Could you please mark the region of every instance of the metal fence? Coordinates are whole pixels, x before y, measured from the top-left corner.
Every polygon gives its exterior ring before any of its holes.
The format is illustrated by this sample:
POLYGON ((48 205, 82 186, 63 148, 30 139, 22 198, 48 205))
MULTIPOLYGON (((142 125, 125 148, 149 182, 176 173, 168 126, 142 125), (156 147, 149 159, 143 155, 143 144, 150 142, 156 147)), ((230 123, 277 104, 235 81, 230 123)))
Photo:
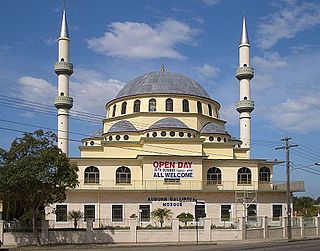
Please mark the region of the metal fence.
MULTIPOLYGON (((15 220, 13 221, 8 221, 4 222, 4 227, 3 231, 6 232, 32 232, 33 230, 33 224, 30 222, 28 222, 15 220)), ((41 231, 41 223, 39 220, 37 223, 38 231, 41 231)))

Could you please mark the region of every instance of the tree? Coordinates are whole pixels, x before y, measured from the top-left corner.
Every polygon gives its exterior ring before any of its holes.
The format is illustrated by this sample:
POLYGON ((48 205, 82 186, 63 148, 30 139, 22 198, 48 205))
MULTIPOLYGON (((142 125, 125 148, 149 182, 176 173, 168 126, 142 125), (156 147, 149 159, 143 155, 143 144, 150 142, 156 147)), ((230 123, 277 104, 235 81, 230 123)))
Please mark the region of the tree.
POLYGON ((41 209, 51 204, 64 201, 66 197, 65 189, 74 188, 78 185, 77 176, 78 169, 75 165, 71 164, 65 154, 55 145, 57 138, 54 133, 38 130, 33 133, 25 133, 22 138, 17 138, 13 141, 9 150, 3 154, 3 163, 0 172, 0 199, 12 199, 24 204, 25 208, 31 211, 33 231, 37 239, 38 245, 41 245, 38 228, 37 220, 40 219, 41 209))
POLYGON ((194 217, 191 213, 186 212, 188 213, 181 213, 178 215, 177 216, 177 217, 179 220, 180 221, 186 224, 184 225, 187 226, 187 222, 190 221, 191 221, 195 218, 194 217))
POLYGON ((169 219, 171 218, 171 214, 172 214, 171 210, 166 208, 158 208, 151 212, 151 215, 159 220, 161 228, 162 228, 163 224, 165 219, 169 219))
POLYGON ((73 220, 74 224, 74 228, 76 229, 78 225, 78 221, 82 218, 83 218, 84 215, 80 210, 76 211, 78 210, 73 210, 68 212, 68 217, 73 220))
POLYGON ((294 197, 293 199, 293 203, 294 211, 300 212, 304 215, 303 216, 309 217, 318 215, 317 214, 317 209, 314 205, 318 203, 313 199, 313 198, 305 196, 301 197, 294 197))

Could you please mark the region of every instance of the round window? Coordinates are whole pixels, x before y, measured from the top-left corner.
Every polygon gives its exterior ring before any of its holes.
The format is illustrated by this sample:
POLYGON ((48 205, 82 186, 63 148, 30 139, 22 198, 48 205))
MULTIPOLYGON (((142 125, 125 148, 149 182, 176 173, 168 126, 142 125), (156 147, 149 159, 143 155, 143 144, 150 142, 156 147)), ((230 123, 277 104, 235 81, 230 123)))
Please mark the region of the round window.
POLYGON ((129 138, 129 136, 128 135, 124 135, 124 140, 128 140, 129 138))
POLYGON ((210 141, 213 141, 214 139, 213 135, 212 137, 211 135, 209 138, 210 141))
POLYGON ((116 140, 120 140, 120 135, 117 135, 116 138, 116 140))
POLYGON ((220 142, 221 140, 220 136, 219 138, 218 136, 217 141, 220 142))
POLYGON ((184 132, 179 132, 179 136, 182 137, 184 136, 184 132))
POLYGON ((191 134, 191 133, 189 133, 187 134, 190 139, 192 135, 191 134))
POLYGON ((94 145, 94 141, 91 141, 90 144, 92 147, 94 145))
POLYGON ((146 136, 149 137, 150 135, 151 134, 147 133, 146 136))
POLYGON ((175 132, 171 131, 170 134, 171 137, 174 137, 175 136, 175 132))
POLYGON ((153 132, 152 135, 153 137, 157 137, 157 132, 153 132))
POLYGON ((166 132, 164 131, 162 131, 161 134, 161 136, 165 137, 166 136, 166 132))

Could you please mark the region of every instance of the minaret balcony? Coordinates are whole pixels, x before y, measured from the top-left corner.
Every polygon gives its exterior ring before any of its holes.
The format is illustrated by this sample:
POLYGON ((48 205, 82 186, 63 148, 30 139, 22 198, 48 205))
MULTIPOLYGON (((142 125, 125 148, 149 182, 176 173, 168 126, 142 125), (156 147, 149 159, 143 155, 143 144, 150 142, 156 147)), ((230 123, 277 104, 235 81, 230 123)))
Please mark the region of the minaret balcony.
POLYGON ((71 109, 73 106, 73 99, 72 97, 62 96, 57 96, 54 101, 54 106, 58 109, 63 108, 67 109, 71 109))
POLYGON ((248 100, 242 100, 237 102, 236 103, 236 109, 239 113, 244 112, 252 112, 254 109, 254 101, 248 100))
POLYGON ((254 69, 251 67, 245 66, 247 67, 239 67, 236 71, 236 77, 238 80, 247 79, 251 80, 253 78, 254 74, 254 69))
POLYGON ((54 65, 54 71, 57 75, 62 74, 66 74, 70 76, 73 72, 73 64, 67 62, 61 61, 60 62, 56 62, 54 65))

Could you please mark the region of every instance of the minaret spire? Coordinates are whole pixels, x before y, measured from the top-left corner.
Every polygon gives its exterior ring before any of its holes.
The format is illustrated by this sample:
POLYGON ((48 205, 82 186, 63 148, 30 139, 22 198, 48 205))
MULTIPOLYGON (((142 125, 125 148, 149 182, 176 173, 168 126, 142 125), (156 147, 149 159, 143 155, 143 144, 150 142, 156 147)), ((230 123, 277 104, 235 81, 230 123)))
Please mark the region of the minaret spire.
POLYGON ((66 14, 66 10, 64 7, 62 18, 61 28, 60 37, 64 37, 69 38, 69 35, 67 21, 66 14))
POLYGON ((247 31, 246 22, 246 18, 244 14, 243 18, 242 29, 240 41, 240 44, 250 44, 247 31))
POLYGON ((254 71, 250 64, 250 45, 248 37, 247 29, 246 24, 246 19, 244 15, 243 19, 241 37, 239 47, 239 67, 236 71, 236 77, 239 81, 240 87, 240 100, 236 104, 236 109, 240 114, 240 139, 242 142, 241 148, 247 149, 247 158, 250 159, 251 137, 251 113, 254 109, 254 103, 251 99, 250 81, 254 75, 254 71))
POLYGON ((69 48, 70 40, 68 31, 66 14, 66 10, 64 9, 62 17, 61 29, 60 36, 58 39, 58 62, 55 63, 54 67, 54 71, 58 76, 58 94, 54 101, 54 105, 58 110, 58 146, 68 157, 69 125, 69 111, 73 105, 73 101, 72 97, 69 97, 69 78, 73 71, 73 65, 69 61, 69 48))

